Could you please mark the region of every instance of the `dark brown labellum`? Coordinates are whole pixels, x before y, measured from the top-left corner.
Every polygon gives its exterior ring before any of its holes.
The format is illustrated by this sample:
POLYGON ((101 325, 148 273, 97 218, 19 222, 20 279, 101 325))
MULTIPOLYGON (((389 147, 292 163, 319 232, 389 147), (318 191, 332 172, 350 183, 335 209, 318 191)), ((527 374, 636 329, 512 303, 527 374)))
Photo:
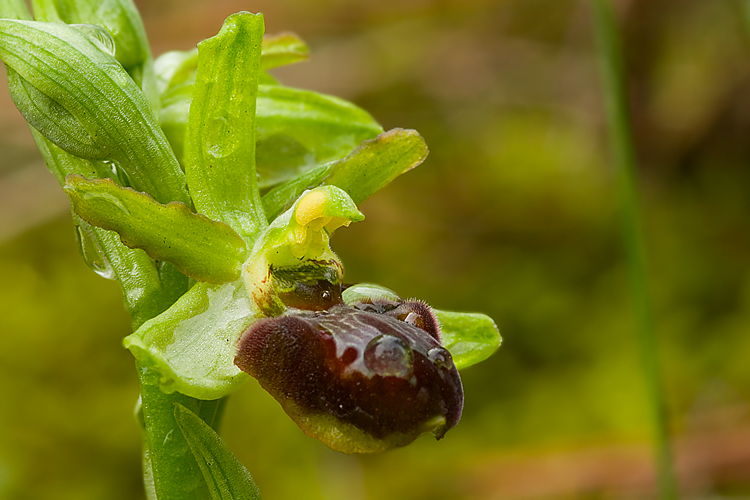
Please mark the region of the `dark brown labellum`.
POLYGON ((438 342, 437 322, 426 304, 415 302, 405 302, 385 311, 370 312, 341 303, 323 311, 290 310, 284 316, 261 319, 248 328, 240 340, 235 363, 239 368, 257 378, 262 386, 279 401, 284 409, 305 433, 322 441, 334 449, 349 453, 378 451, 407 444, 423 433, 430 432, 439 438, 459 421, 463 404, 463 393, 460 379, 449 352, 438 342))

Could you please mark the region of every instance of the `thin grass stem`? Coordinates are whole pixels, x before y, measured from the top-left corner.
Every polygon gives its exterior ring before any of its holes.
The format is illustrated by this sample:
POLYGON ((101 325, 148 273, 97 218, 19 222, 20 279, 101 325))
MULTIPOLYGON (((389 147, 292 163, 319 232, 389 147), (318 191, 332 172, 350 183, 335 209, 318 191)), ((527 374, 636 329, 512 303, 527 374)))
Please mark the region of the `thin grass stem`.
POLYGON ((647 259, 636 179, 636 160, 628 111, 628 102, 625 85, 625 76, 619 32, 610 0, 592 0, 598 60, 600 67, 611 146, 616 173, 616 185, 621 216, 621 231, 627 267, 630 297, 634 310, 639 351, 653 427, 656 468, 660 500, 672 500, 677 498, 677 485, 673 465, 673 459, 668 426, 668 415, 659 359, 659 352, 651 294, 649 289, 647 259))

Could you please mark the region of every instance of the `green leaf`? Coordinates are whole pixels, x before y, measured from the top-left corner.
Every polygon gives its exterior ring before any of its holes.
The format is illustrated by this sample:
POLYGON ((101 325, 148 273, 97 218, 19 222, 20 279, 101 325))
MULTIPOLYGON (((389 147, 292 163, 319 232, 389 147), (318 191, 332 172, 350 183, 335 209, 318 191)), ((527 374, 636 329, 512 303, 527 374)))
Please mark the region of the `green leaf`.
POLYGON ((485 360, 499 348, 502 340, 496 325, 490 317, 479 313, 466 313, 435 310, 434 311, 441 325, 441 333, 443 346, 449 350, 458 369, 466 368, 485 360))
POLYGON ((260 200, 255 168, 255 115, 262 40, 264 27, 262 15, 240 13, 228 17, 219 34, 200 43, 197 75, 192 97, 186 134, 185 165, 188 184, 197 210, 216 220, 227 223, 251 243, 267 223, 260 200))
POLYGON ((82 176, 72 175, 67 177, 64 189, 71 199, 74 211, 82 218, 93 225, 119 233, 122 243, 131 248, 141 248, 155 260, 172 262, 183 273, 200 281, 219 284, 239 279, 240 266, 244 260, 247 250, 243 239, 227 225, 194 213, 184 203, 174 202, 165 205, 159 204, 146 194, 118 186, 110 179, 88 180, 82 176))
POLYGON ((178 403, 175 403, 174 416, 201 470, 213 500, 260 500, 260 493, 250 474, 223 442, 219 436, 214 430, 191 411, 178 403))
POLYGON ((382 127, 364 110, 344 100, 309 91, 280 86, 261 85, 259 89, 257 118, 258 130, 256 159, 261 188, 273 186, 295 177, 317 165, 342 158, 364 141, 375 137, 382 132, 382 127))
POLYGON ((263 51, 261 63, 261 68, 265 70, 306 60, 309 56, 309 50, 306 44, 298 37, 294 34, 290 33, 283 33, 265 37, 263 41, 263 51))
POLYGON ((375 139, 366 141, 347 157, 338 162, 334 166, 330 175, 323 182, 328 185, 334 185, 346 191, 355 203, 359 204, 400 175, 422 163, 428 154, 427 146, 421 136, 415 130, 393 129, 380 135, 375 139))
POLYGON ((0 57, 9 68, 9 84, 15 103, 28 122, 54 144, 71 154, 92 160, 111 160, 119 165, 135 188, 147 192, 160 202, 188 201, 183 174, 145 96, 114 57, 103 50, 101 46, 80 30, 63 24, 12 20, 0 20, 0 57))
POLYGON ((237 341, 242 333, 259 315, 242 283, 238 281, 222 285, 196 284, 165 312, 142 325, 136 332, 125 338, 124 344, 142 365, 153 368, 160 373, 159 383, 161 390, 168 393, 177 392, 199 399, 211 400, 223 397, 235 390, 248 376, 234 365, 237 341))

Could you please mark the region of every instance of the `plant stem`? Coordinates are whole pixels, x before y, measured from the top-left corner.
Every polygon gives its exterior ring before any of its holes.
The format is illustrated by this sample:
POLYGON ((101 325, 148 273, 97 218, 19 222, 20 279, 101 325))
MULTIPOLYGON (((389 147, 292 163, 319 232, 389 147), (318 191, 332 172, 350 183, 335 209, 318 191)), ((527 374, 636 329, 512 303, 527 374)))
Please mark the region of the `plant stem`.
POLYGON ((641 361, 653 426, 659 493, 661 500, 672 500, 677 498, 677 487, 673 467, 673 456, 670 443, 665 393, 662 382, 653 309, 648 283, 647 262, 636 182, 636 162, 629 117, 622 54, 618 29, 610 0, 592 0, 598 57, 602 79, 608 124, 616 171, 616 180, 621 217, 621 228, 624 248, 626 256, 630 295, 636 315, 636 327, 641 361))

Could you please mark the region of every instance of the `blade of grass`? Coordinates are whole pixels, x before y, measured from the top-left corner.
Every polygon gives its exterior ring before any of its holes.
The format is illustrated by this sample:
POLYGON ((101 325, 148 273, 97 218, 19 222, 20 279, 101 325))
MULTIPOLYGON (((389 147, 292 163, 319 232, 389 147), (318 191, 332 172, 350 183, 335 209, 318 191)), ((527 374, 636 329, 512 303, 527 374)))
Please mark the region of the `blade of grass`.
POLYGON ((677 488, 673 465, 673 455, 670 443, 665 393, 662 380, 652 301, 648 284, 647 259, 636 182, 636 161, 628 110, 620 37, 610 0, 592 0, 595 33, 613 158, 616 170, 616 184, 621 217, 621 229, 626 260, 631 299, 636 317, 636 326, 641 362, 652 420, 659 492, 659 499, 672 500, 677 498, 677 488))

